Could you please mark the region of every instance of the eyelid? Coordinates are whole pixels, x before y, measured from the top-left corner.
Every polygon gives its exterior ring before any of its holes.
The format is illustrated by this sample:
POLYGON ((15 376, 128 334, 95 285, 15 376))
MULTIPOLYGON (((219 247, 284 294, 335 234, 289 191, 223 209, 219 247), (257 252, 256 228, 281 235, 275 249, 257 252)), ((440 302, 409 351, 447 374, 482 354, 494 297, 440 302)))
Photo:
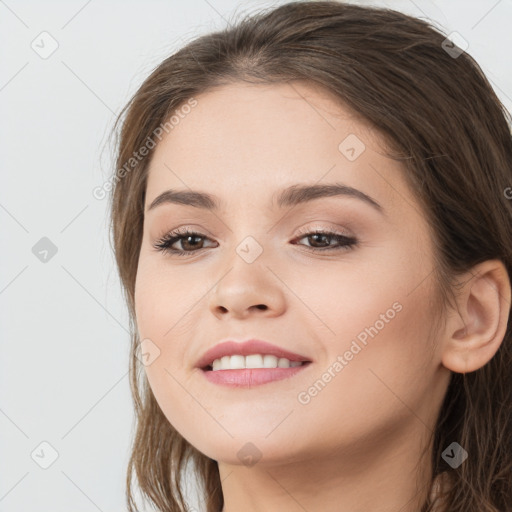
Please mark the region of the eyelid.
POLYGON ((308 225, 302 227, 297 230, 297 235, 309 234, 313 231, 318 232, 328 232, 332 233, 349 238, 354 238, 354 235, 346 229, 332 226, 332 225, 329 226, 317 224, 312 225, 308 225))

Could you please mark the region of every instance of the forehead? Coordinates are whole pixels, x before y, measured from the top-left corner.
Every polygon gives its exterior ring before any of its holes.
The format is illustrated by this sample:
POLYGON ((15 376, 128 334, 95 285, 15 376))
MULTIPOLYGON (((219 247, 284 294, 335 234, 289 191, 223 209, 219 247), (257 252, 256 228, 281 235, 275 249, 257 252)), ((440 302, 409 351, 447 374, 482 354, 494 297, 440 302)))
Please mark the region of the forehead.
POLYGON ((397 195, 410 195, 399 171, 398 163, 386 157, 384 141, 377 132, 323 88, 304 83, 286 83, 269 85, 231 84, 214 89, 196 97, 197 105, 190 109, 158 144, 152 157, 148 178, 146 200, 147 205, 166 189, 190 189, 207 191, 227 202, 262 200, 268 207, 274 202, 276 191, 300 183, 315 184, 340 182, 363 191, 370 196, 382 198, 378 203, 397 204, 397 195))

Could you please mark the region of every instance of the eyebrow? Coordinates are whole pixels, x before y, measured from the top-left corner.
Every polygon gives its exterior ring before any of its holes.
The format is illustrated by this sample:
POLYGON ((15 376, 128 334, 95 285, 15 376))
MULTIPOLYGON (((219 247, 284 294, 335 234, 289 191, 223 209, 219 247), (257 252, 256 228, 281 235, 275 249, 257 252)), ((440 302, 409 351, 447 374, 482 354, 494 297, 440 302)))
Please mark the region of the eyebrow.
MULTIPOLYGON (((299 185, 294 185, 280 191, 277 197, 277 206, 280 208, 295 206, 313 200, 320 198, 338 196, 345 196, 357 198, 367 203, 381 213, 383 213, 383 207, 374 199, 365 193, 353 187, 340 183, 333 183, 331 184, 299 185)), ((181 204, 198 208, 215 211, 219 210, 221 203, 217 197, 204 192, 189 190, 177 190, 169 189, 157 196, 148 207, 147 211, 152 210, 160 205, 169 203, 174 204, 181 204)), ((275 203, 276 192, 272 197, 272 205, 276 204, 275 203)))

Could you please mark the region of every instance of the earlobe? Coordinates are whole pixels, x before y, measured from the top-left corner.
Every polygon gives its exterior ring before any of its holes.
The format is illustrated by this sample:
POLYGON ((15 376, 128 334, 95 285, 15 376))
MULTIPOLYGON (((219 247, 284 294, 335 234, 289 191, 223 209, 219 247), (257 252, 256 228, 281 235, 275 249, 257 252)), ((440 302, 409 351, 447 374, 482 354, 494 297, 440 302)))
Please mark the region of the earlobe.
POLYGON ((499 260, 489 260, 477 265, 464 276, 463 283, 457 298, 458 312, 453 312, 447 321, 443 346, 442 362, 445 367, 456 373, 466 373, 474 371, 482 367, 491 360, 500 347, 506 332, 511 304, 511 288, 510 281, 505 265, 499 260))

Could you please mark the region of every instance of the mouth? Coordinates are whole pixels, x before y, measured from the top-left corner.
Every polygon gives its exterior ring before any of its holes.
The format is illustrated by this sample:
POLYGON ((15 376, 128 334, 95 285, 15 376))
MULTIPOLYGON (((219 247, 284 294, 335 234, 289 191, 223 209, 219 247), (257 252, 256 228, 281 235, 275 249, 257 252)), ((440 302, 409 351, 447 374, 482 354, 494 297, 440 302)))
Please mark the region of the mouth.
POLYGON ((290 378, 302 371, 309 366, 312 362, 305 362, 298 366, 286 368, 248 368, 232 370, 203 370, 204 377, 211 383, 228 387, 245 388, 249 388, 290 378))
POLYGON ((288 378, 302 371, 314 361, 304 356, 289 351, 272 344, 258 340, 249 340, 242 343, 231 341, 220 343, 205 353, 196 364, 208 381, 217 384, 235 387, 251 387, 288 378))

